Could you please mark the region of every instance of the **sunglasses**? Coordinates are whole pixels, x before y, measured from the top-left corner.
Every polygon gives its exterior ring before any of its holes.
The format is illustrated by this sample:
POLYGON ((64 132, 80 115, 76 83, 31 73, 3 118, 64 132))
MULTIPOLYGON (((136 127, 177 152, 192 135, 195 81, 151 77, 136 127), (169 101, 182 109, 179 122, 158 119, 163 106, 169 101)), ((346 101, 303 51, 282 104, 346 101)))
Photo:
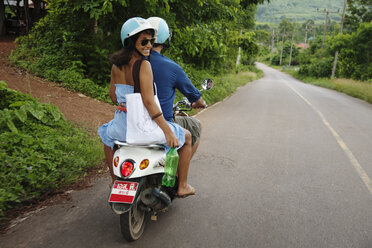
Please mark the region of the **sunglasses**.
POLYGON ((155 41, 155 38, 151 38, 153 39, 144 39, 141 41, 141 45, 144 46, 145 46, 149 43, 148 42, 152 43, 150 44, 153 45, 155 41))

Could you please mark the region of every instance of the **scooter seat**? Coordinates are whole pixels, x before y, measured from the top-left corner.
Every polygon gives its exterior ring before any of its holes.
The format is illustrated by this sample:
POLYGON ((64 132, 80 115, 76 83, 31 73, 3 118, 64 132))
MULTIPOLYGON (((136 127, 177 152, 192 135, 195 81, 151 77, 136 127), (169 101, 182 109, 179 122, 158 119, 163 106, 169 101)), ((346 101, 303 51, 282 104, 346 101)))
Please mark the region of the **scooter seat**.
POLYGON ((121 146, 137 147, 152 148, 160 149, 164 149, 164 146, 163 146, 159 144, 155 144, 141 145, 135 145, 129 144, 125 142, 118 141, 114 141, 115 144, 121 146))

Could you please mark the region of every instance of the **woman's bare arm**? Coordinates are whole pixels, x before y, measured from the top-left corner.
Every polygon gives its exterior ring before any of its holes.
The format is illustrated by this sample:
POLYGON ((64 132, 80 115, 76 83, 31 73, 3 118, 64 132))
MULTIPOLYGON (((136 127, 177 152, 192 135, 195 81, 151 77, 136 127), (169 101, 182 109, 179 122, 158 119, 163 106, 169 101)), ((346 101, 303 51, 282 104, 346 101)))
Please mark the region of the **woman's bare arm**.
POLYGON ((109 95, 111 99, 114 103, 117 103, 117 98, 115 92, 116 88, 115 84, 119 82, 121 80, 120 75, 121 70, 116 66, 114 65, 112 65, 111 71, 111 75, 109 91, 109 95))

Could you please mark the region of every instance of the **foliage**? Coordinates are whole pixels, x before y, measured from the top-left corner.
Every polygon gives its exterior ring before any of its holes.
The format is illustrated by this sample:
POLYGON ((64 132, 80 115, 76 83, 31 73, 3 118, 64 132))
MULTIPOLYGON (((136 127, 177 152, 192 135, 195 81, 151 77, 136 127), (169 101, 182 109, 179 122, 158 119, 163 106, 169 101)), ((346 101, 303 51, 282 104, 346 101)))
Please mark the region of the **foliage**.
POLYGON ((238 39, 233 40, 231 36, 238 34, 232 31, 228 31, 223 23, 216 23, 212 25, 204 24, 197 25, 190 27, 186 26, 185 29, 179 30, 176 31, 176 36, 180 38, 174 41, 173 46, 177 47, 177 51, 173 50, 176 57, 183 58, 183 62, 189 64, 202 68, 214 68, 219 69, 231 59, 228 55, 229 51, 235 55, 236 57, 236 52, 230 50, 226 42, 227 41, 234 42, 231 46, 236 47, 238 39))
POLYGON ((316 78, 308 76, 301 74, 297 71, 291 70, 287 70, 285 71, 303 82, 323 87, 335 90, 357 98, 361 99, 370 103, 372 103, 372 84, 368 82, 359 81, 350 79, 336 78, 338 79, 320 78, 316 78))
MULTIPOLYGON (((314 0, 310 1, 296 0, 276 0, 258 6, 256 18, 259 22, 280 23, 282 19, 287 18, 293 22, 304 22, 309 19, 313 20, 317 23, 323 23, 325 17, 324 13, 317 13, 317 8, 322 9, 328 9, 332 11, 342 10, 343 6, 344 0, 314 0)), ((339 14, 330 14, 329 18, 338 22, 339 22, 341 18, 339 14)))
MULTIPOLYGON (((322 49, 323 39, 323 35, 319 35, 310 41, 310 48, 301 51, 296 48, 294 50, 291 65, 300 64, 300 74, 316 77, 330 77, 331 75, 335 52, 339 50, 337 65, 336 76, 356 79, 358 80, 371 81, 372 76, 371 63, 370 64, 372 49, 372 45, 370 37, 372 37, 372 22, 368 23, 361 23, 356 32, 333 35, 326 35, 323 48, 322 49)), ((280 61, 280 56, 281 42, 276 42, 276 46, 273 50, 274 52, 271 57, 271 65, 279 65, 280 61)), ((286 41, 284 47, 282 60, 282 65, 287 64, 290 46, 290 42, 286 41)), ((294 24, 288 23, 288 19, 283 19, 279 26, 282 33, 286 29, 290 29, 294 24)), ((264 61, 268 61, 268 53, 260 58, 264 61)), ((310 21, 306 23, 312 23, 310 21)))
MULTIPOLYGON (((264 23, 257 25, 259 32, 274 32, 274 36, 267 37, 270 41, 260 41, 275 52, 271 55, 271 64, 276 65, 280 65, 280 51, 283 37, 287 40, 283 53, 282 64, 287 64, 288 52, 288 37, 291 36, 291 32, 295 30, 294 41, 297 43, 309 42, 310 48, 305 50, 299 51, 299 54, 294 54, 291 64, 300 64, 299 74, 316 77, 330 77, 332 73, 332 68, 336 51, 339 52, 336 69, 336 76, 362 80, 371 81, 372 75, 371 57, 372 47, 371 39, 372 35, 372 2, 369 0, 349 0, 346 12, 344 34, 339 34, 340 30, 340 23, 332 22, 327 23, 327 32, 323 34, 324 25, 315 25, 317 21, 315 17, 307 20, 300 25, 295 22, 291 21, 291 14, 281 16, 279 25, 264 23), (270 40, 274 42, 274 48, 271 48, 270 40)), ((320 7, 320 2, 316 1, 312 1, 299 6, 296 1, 279 0, 276 2, 271 2, 269 5, 274 12, 276 8, 287 10, 296 6, 296 12, 300 11, 303 6, 310 5, 315 9, 320 7)), ((268 61, 268 53, 259 57, 264 61, 268 61)), ((340 0, 340 10, 343 9, 344 0, 340 0)), ((331 10, 331 5, 327 5, 326 9, 331 10)))
MULTIPOLYGON (((203 98, 209 106, 220 101, 227 97, 236 91, 238 87, 243 86, 249 82, 257 79, 263 77, 263 73, 255 67, 251 65, 240 65, 235 72, 224 74, 214 75, 213 77, 209 74, 204 71, 199 71, 192 68, 186 68, 185 72, 186 71, 190 77, 190 78, 197 82, 196 87, 200 89, 202 80, 206 78, 213 78, 214 86, 212 90, 203 92, 203 98)), ((183 96, 177 90, 176 97, 176 101, 181 100, 183 96)))
POLYGON ((66 121, 57 107, 49 104, 42 104, 31 97, 7 88, 5 82, 0 82, 0 166, 0 218, 5 210, 34 199, 47 192, 51 192, 60 186, 76 181, 83 174, 85 169, 95 165, 103 158, 102 150, 96 138, 89 137, 88 133, 73 126, 66 121))
POLYGON ((213 72, 234 70, 238 47, 241 43, 245 43, 247 61, 251 62, 256 55, 257 48, 251 34, 247 30, 253 27, 256 4, 265 2, 265 0, 192 0, 188 1, 174 0, 140 0, 136 1, 122 0, 50 0, 48 4, 48 14, 35 25, 28 37, 20 38, 16 50, 12 53, 11 58, 14 63, 34 73, 51 80, 61 82, 70 89, 79 91, 93 97, 110 102, 107 96, 107 87, 110 75, 110 65, 107 58, 109 54, 121 48, 120 38, 119 34, 122 23, 127 19, 134 16, 141 16, 145 18, 152 16, 161 16, 167 21, 173 33, 172 45, 166 54, 178 63, 185 63, 195 67, 213 72), (239 35, 242 29, 245 35, 239 35))
POLYGON ((372 80, 372 66, 371 62, 372 52, 372 21, 369 23, 362 23, 356 32, 350 35, 346 34, 345 35, 341 35, 335 38, 335 43, 340 46, 339 65, 339 75, 343 77, 350 77, 355 79, 368 80, 372 80), (356 47, 355 44, 359 44, 356 47))
POLYGON ((372 51, 372 42, 370 38, 372 35, 372 22, 369 23, 362 23, 356 32, 349 34, 342 34, 332 37, 327 37, 324 50, 321 47, 321 40, 317 39, 311 46, 309 49, 299 56, 299 60, 301 65, 300 73, 306 75, 318 77, 330 77, 332 70, 335 51, 339 51, 337 70, 336 72, 338 77, 350 78, 367 81, 372 79, 372 66, 370 62, 372 51))
POLYGON ((332 57, 324 57, 322 58, 315 58, 311 59, 310 64, 304 65, 301 66, 300 71, 301 74, 305 74, 314 77, 328 77, 330 76, 332 71, 333 59, 332 57))
MULTIPOLYGON (((291 41, 290 43, 289 41, 284 43, 283 48, 282 61, 282 65, 287 65, 289 64, 289 60, 291 48, 291 41)), ((291 65, 296 65, 298 62, 298 58, 299 52, 298 48, 294 45, 292 47, 292 54, 291 61, 291 65)), ((277 50, 273 55, 271 62, 272 65, 280 65, 280 56, 281 50, 277 50)))
POLYGON ((271 35, 267 30, 259 29, 257 30, 255 30, 254 33, 255 33, 257 42, 261 45, 266 45, 267 47, 271 45, 271 35))
POLYGON ((360 23, 367 23, 372 21, 372 1, 368 0, 348 0, 347 4, 348 4, 346 17, 345 20, 345 29, 350 32, 356 31, 358 28, 360 23))

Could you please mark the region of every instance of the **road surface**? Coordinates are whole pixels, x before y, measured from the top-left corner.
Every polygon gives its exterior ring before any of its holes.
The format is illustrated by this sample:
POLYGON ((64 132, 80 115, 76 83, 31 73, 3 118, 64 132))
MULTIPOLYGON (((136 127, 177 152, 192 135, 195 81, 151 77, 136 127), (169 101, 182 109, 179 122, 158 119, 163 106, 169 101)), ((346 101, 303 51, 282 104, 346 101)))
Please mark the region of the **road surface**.
POLYGON ((109 178, 100 178, 87 190, 72 192, 72 201, 46 208, 32 215, 0 237, 1 248, 12 247, 167 247, 308 247, 347 247, 372 248, 372 105, 362 101, 334 91, 302 83, 280 72, 259 64, 266 76, 241 88, 231 97, 197 115, 203 124, 202 142, 192 162, 189 181, 197 190, 196 196, 175 200, 167 213, 160 214, 157 221, 149 221, 142 238, 134 243, 128 243, 120 236, 119 217, 111 211, 107 203, 109 178))

